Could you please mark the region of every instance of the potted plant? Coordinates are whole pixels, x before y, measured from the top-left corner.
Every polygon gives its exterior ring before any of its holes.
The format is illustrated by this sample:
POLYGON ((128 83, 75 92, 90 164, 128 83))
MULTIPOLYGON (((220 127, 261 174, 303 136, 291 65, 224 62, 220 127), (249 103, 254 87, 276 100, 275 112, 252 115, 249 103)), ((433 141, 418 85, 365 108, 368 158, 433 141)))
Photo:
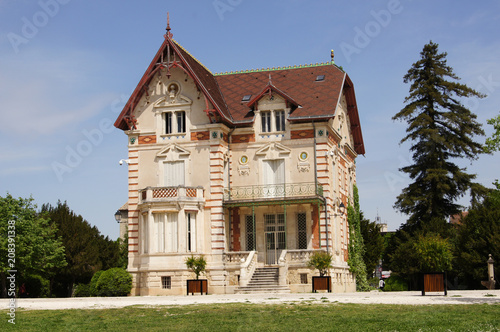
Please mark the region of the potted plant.
POLYGON ((317 251, 312 254, 309 260, 308 265, 309 267, 317 269, 319 272, 320 276, 312 276, 312 289, 314 293, 318 290, 326 290, 331 293, 331 277, 326 275, 328 273, 328 269, 332 267, 332 255, 324 251, 317 251))
POLYGON ((205 272, 207 262, 206 261, 203 255, 195 258, 192 254, 191 257, 186 258, 185 263, 188 269, 192 271, 195 275, 197 279, 187 279, 187 294, 191 293, 193 296, 195 292, 198 292, 208 294, 208 281, 205 279, 199 279, 200 274, 205 272))

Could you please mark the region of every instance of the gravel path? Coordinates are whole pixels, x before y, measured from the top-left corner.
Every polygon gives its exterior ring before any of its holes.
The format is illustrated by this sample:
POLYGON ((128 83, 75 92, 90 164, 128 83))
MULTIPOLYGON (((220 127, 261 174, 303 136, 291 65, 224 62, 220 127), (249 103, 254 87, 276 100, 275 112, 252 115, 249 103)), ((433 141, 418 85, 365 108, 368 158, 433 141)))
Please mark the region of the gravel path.
MULTIPOLYGON (((260 303, 271 304, 288 302, 337 303, 388 304, 413 305, 446 304, 500 304, 500 290, 476 290, 472 291, 449 291, 447 296, 437 294, 422 296, 420 292, 375 292, 337 293, 304 293, 282 294, 236 294, 180 296, 138 296, 106 298, 102 297, 82 298, 27 299, 16 299, 17 308, 29 310, 83 309, 119 308, 136 305, 143 306, 157 306, 226 303, 260 303)), ((10 299, 0 299, 0 309, 8 309, 10 299)))

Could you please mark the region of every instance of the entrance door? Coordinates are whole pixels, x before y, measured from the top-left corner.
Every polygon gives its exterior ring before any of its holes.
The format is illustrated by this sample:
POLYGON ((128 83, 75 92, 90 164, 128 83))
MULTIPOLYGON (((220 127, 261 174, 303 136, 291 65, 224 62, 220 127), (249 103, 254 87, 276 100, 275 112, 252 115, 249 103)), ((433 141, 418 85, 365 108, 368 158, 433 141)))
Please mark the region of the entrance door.
POLYGON ((274 265, 278 264, 278 260, 281 254, 282 250, 286 248, 285 223, 284 214, 264 214, 265 222, 265 228, 266 250, 266 265, 274 265))

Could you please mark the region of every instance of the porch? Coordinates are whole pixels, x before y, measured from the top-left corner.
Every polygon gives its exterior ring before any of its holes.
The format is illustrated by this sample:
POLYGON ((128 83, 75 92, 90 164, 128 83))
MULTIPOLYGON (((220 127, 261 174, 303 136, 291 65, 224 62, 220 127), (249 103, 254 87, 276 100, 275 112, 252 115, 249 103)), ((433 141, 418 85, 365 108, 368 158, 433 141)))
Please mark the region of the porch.
POLYGON ((228 252, 224 253, 223 260, 227 272, 236 276, 238 281, 236 292, 276 292, 281 293, 286 292, 290 292, 290 283, 297 283, 308 284, 308 276, 316 273, 306 265, 313 253, 322 250, 316 249, 294 250, 285 250, 281 251, 278 263, 275 268, 277 275, 276 281, 274 285, 265 284, 259 285, 252 285, 252 279, 255 275, 257 270, 264 269, 257 259, 259 253, 255 251, 250 251, 228 252), (290 273, 293 269, 294 272, 301 271, 305 277, 294 281, 290 273))
POLYGON ((297 183, 293 184, 259 185, 226 188, 223 202, 226 213, 226 226, 228 230, 228 250, 236 252, 245 251, 255 251, 259 265, 274 266, 279 264, 283 250, 297 250, 322 249, 320 229, 320 213, 323 202, 323 193, 322 186, 312 183, 297 183))

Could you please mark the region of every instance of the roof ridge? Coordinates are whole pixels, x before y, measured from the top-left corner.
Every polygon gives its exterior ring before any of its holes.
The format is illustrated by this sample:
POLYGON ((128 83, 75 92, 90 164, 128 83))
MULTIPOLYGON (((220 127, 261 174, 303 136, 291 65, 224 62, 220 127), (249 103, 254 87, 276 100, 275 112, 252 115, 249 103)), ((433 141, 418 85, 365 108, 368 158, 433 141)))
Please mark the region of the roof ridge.
POLYGON ((332 62, 320 62, 322 63, 318 63, 312 64, 314 63, 299 65, 294 65, 279 67, 272 67, 257 69, 251 69, 235 71, 229 71, 217 73, 213 73, 214 76, 221 76, 235 74, 251 73, 258 72, 274 71, 283 70, 293 69, 308 68, 323 66, 329 65, 333 65, 339 69, 343 71, 344 71, 342 67, 339 66, 332 62))
POLYGON ((209 69, 199 60, 188 51, 176 40, 172 38, 170 39, 180 48, 190 56, 200 65, 212 75, 214 75, 210 69, 209 69))

